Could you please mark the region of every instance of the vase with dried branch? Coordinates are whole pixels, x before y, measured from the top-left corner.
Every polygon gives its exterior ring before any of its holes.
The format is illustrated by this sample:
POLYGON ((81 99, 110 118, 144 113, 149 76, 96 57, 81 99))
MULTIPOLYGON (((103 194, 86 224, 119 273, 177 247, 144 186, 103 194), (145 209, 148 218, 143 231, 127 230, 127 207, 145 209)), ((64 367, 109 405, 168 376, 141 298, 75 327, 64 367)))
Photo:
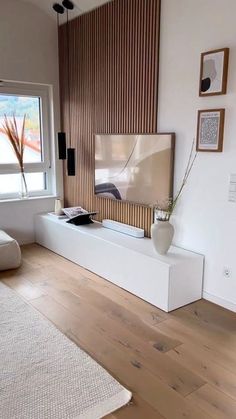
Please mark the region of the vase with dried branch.
POLYGON ((170 218, 173 213, 179 199, 187 182, 197 156, 197 151, 194 152, 195 138, 192 143, 191 149, 188 160, 185 172, 179 189, 176 195, 172 198, 168 198, 163 202, 158 202, 153 205, 154 213, 154 223, 151 227, 151 235, 153 242, 154 247, 157 252, 161 254, 165 254, 169 249, 173 239, 174 233, 174 227, 169 222, 170 218))
POLYGON ((25 127, 26 115, 24 115, 20 134, 19 135, 17 124, 16 117, 8 118, 5 114, 4 121, 0 130, 1 133, 5 134, 9 141, 11 145, 17 159, 19 165, 21 178, 21 187, 20 196, 23 200, 23 198, 28 198, 28 189, 25 176, 24 168, 24 164, 23 157, 24 159, 25 139, 25 127))

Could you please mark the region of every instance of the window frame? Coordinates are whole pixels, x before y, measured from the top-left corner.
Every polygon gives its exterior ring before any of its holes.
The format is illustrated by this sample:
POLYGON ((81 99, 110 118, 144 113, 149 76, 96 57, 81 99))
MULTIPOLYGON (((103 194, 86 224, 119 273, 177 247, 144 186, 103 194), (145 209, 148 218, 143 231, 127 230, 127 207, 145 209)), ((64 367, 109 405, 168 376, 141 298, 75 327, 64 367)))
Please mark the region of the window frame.
MULTIPOLYGON (((35 197, 48 196, 52 194, 53 187, 52 174, 52 165, 51 161, 52 159, 50 138, 53 133, 51 99, 51 90, 49 85, 4 81, 0 81, 0 95, 3 94, 17 96, 35 97, 40 98, 40 119, 41 135, 42 157, 42 162, 24 163, 24 169, 25 173, 35 173, 39 172, 46 173, 46 186, 44 190, 34 191, 29 191, 29 197, 35 197)), ((20 172, 18 163, 0 163, 0 175, 9 174, 16 174, 20 172)), ((0 200, 13 199, 19 197, 19 192, 13 193, 0 193, 0 200)))

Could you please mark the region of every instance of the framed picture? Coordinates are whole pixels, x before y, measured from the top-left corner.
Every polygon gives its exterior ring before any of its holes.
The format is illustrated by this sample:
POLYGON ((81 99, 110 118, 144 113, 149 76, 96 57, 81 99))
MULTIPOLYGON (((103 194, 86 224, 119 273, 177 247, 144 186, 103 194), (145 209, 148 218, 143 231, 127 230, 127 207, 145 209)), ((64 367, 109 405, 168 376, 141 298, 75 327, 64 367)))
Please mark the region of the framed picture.
POLYGON ((227 80, 228 66, 229 52, 229 48, 224 48, 202 53, 201 56, 200 77, 199 90, 199 96, 205 96, 218 95, 225 94, 227 89, 227 80))
POLYGON ((222 152, 223 148, 223 137, 224 127, 225 109, 212 109, 210 110, 199 110, 198 113, 197 136, 197 142, 196 147, 198 151, 203 151, 222 152))

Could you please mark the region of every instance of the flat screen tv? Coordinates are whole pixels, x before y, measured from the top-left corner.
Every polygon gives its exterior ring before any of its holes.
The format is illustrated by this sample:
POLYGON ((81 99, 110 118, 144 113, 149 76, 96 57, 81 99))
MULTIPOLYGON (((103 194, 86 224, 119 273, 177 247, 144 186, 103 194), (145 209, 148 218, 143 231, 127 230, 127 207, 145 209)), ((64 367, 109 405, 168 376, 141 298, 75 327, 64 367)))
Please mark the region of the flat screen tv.
POLYGON ((147 205, 153 204, 157 202, 162 202, 172 196, 173 180, 174 140, 174 134, 95 134, 95 193, 97 196, 132 202, 147 205))

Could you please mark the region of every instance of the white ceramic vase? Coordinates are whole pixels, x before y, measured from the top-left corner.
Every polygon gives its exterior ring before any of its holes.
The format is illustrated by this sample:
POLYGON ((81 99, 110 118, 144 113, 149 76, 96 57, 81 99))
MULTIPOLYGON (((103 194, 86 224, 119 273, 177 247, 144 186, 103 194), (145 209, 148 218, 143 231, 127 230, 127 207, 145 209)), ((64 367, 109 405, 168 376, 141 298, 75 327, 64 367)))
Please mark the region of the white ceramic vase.
POLYGON ((171 245, 173 239, 174 233, 174 228, 172 224, 168 221, 159 221, 159 219, 156 223, 152 224, 151 229, 151 236, 154 248, 158 254, 163 255, 167 253, 171 245))

